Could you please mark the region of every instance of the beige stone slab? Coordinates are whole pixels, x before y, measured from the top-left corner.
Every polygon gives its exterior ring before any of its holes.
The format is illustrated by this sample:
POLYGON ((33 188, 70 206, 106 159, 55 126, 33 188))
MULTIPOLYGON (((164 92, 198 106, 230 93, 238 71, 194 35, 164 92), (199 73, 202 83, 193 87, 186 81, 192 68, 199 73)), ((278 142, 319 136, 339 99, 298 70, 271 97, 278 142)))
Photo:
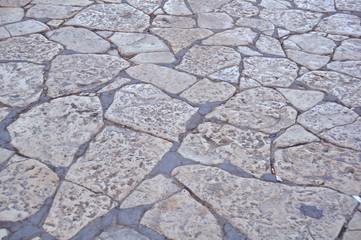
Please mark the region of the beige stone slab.
POLYGON ((189 3, 192 11, 195 13, 212 12, 222 6, 232 1, 230 0, 192 0, 188 0, 189 3))
POLYGON ((193 18, 189 17, 179 16, 159 15, 153 20, 153 22, 152 26, 154 27, 165 28, 192 28, 196 27, 196 22, 193 18))
POLYGON ((3 7, 22 7, 28 4, 31 0, 0 0, 0 6, 3 7))
POLYGON ((259 11, 259 9, 251 3, 246 1, 230 1, 232 2, 228 3, 221 7, 220 11, 225 12, 231 16, 234 17, 247 17, 247 18, 258 15, 259 11))
POLYGON ((355 37, 360 37, 361 35, 361 19, 358 17, 354 15, 339 13, 338 13, 322 19, 320 23, 317 26, 316 31, 324 32, 332 34, 347 35, 349 35, 355 37))
POLYGON ((12 36, 20 36, 29 34, 42 32, 50 30, 48 26, 38 21, 32 20, 31 19, 25 21, 6 25, 6 28, 11 35, 12 36))
POLYGON ((215 72, 207 76, 210 78, 215 80, 219 80, 235 84, 237 85, 240 74, 239 70, 239 66, 235 66, 231 67, 228 67, 215 72))
POLYGON ((26 16, 26 17, 33 18, 44 18, 57 19, 61 19, 73 17, 76 13, 80 11, 82 9, 79 7, 61 5, 43 4, 39 4, 32 7, 27 11, 26 16))
POLYGON ((333 60, 361 60, 361 39, 348 39, 344 41, 340 44, 342 45, 337 48, 336 49, 333 58, 333 60))
POLYGON ((237 29, 228 30, 218 33, 202 41, 202 44, 207 45, 217 45, 232 46, 247 45, 250 43, 248 42, 253 42, 253 39, 258 35, 250 29, 248 28, 235 28, 237 29))
POLYGON ((130 82, 132 80, 128 78, 118 77, 116 77, 114 81, 98 91, 98 93, 103 93, 109 91, 111 91, 115 89, 119 88, 123 85, 130 82))
POLYGON ((333 41, 325 37, 321 36, 317 33, 313 32, 309 33, 308 33, 297 35, 293 35, 286 39, 283 44, 286 49, 291 49, 313 54, 319 54, 321 55, 332 54, 336 45, 333 41))
POLYGON ((253 28, 257 29, 262 32, 266 35, 270 36, 273 35, 275 27, 274 26, 271 22, 261 19, 259 19, 242 17, 238 19, 236 23, 237 26, 253 28))
POLYGON ((221 12, 223 13, 215 13, 211 12, 213 13, 199 13, 198 16, 197 23, 198 21, 198 26, 202 28, 213 29, 228 29, 233 27, 233 20, 228 14, 221 12))
POLYGON ((162 1, 163 0, 128 0, 127 2, 132 6, 146 13, 146 14, 150 14, 152 13, 161 5, 162 1))
POLYGON ((24 16, 24 12, 22 8, 0 8, 0 25, 2 25, 8 23, 15 22, 21 20, 24 16))
POLYGON ((336 12, 334 0, 296 0, 294 1, 296 5, 296 6, 302 9, 310 11, 325 12, 336 12))
POLYGON ((282 56, 283 57, 285 57, 285 55, 280 43, 278 40, 272 37, 261 35, 259 39, 258 39, 256 43, 256 48, 257 46, 258 50, 264 53, 282 56))
POLYGON ((355 212, 354 216, 353 217, 349 223, 348 222, 347 230, 360 230, 361 232, 361 212, 355 212))
POLYGON ((243 54, 243 55, 250 56, 262 56, 263 54, 257 51, 253 50, 248 47, 244 46, 239 46, 238 48, 237 46, 237 51, 243 54))
POLYGON ((172 63, 176 61, 176 59, 173 54, 169 51, 164 51, 166 52, 158 52, 144 53, 140 53, 135 56, 129 60, 136 64, 143 64, 150 63, 154 64, 167 63, 172 63))
POLYGON ((361 74, 361 61, 332 61, 331 63, 327 64, 327 68, 334 71, 347 74, 353 76, 357 78, 360 78, 361 74))
POLYGON ((318 137, 305 130, 302 126, 298 125, 294 125, 289 128, 281 135, 275 139, 273 143, 275 147, 279 148, 283 148, 292 146, 300 144, 308 143, 317 141, 321 140, 318 137))
POLYGON ((188 8, 184 1, 185 0, 168 0, 164 5, 164 7, 163 8, 166 13, 170 15, 191 15, 192 13, 188 8))
POLYGON ((308 53, 301 51, 289 49, 288 50, 286 49, 285 51, 288 58, 295 62, 308 68, 308 69, 315 70, 319 69, 326 65, 329 62, 330 58, 329 56, 325 56, 321 55, 308 53))
POLYGON ((281 88, 277 88, 277 89, 289 102, 294 106, 299 109, 303 111, 305 111, 313 107, 317 104, 322 101, 325 95, 324 93, 317 91, 309 91, 294 89, 281 88))
POLYGON ((258 87, 262 86, 255 80, 251 78, 245 77, 241 76, 243 77, 240 77, 239 89, 240 88, 242 90, 258 87))

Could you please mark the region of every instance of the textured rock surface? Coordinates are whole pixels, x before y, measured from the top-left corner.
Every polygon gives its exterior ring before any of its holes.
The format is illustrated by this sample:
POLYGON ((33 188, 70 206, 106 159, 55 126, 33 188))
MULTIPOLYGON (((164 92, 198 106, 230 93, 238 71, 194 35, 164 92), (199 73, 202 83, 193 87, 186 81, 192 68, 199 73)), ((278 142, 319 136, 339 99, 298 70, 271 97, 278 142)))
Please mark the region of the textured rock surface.
POLYGON ((274 25, 268 21, 266 21, 262 19, 246 18, 242 17, 237 20, 236 25, 244 27, 255 28, 262 32, 266 35, 272 35, 274 31, 274 25))
POLYGON ((143 11, 148 14, 149 14, 153 13, 155 9, 157 9, 160 5, 162 1, 163 0, 131 0, 127 2, 134 7, 143 11))
POLYGON ((164 5, 164 7, 163 8, 166 13, 172 15, 190 15, 192 14, 183 0, 168 0, 164 5))
POLYGON ((225 4, 231 1, 232 0, 212 0, 206 1, 192 0, 187 1, 189 2, 190 6, 194 13, 211 12, 225 4))
POLYGON ((11 36, 20 36, 35 33, 43 32, 49 30, 50 30, 48 26, 38 21, 32 20, 26 20, 26 21, 10 24, 5 26, 6 30, 10 33, 11 36))
POLYGON ((229 30, 215 34, 207 39, 201 42, 205 45, 218 45, 233 46, 244 45, 248 45, 249 42, 253 42, 253 40, 256 36, 257 34, 250 29, 248 28, 237 28, 235 29, 229 30))
POLYGON ((331 70, 343 73, 359 78, 361 75, 361 61, 347 61, 343 62, 339 61, 334 61, 328 64, 327 63, 327 68, 331 70))
POLYGON ((155 64, 160 63, 171 63, 177 60, 175 59, 174 55, 171 52, 167 51, 164 52, 156 52, 140 53, 138 54, 134 57, 130 59, 130 60, 136 64, 140 64, 153 63, 155 64))
POLYGON ((31 18, 47 18, 56 19, 69 18, 73 16, 79 11, 82 9, 80 7, 66 6, 61 5, 41 4, 37 4, 29 9, 26 14, 26 17, 31 18))
POLYGON ((298 50, 309 53, 325 55, 323 54, 332 54, 334 49, 336 45, 333 41, 327 38, 323 37, 318 34, 313 32, 314 33, 308 33, 297 35, 293 35, 284 41, 284 47, 287 49, 291 49, 298 50))
POLYGON ((245 1, 231 1, 231 2, 225 5, 221 8, 221 11, 223 11, 233 17, 250 17, 258 15, 259 11, 259 10, 257 7, 250 3, 245 1))
POLYGON ((87 6, 91 4, 93 2, 90 0, 64 0, 60 2, 57 0, 32 0, 32 3, 35 4, 55 4, 62 5, 79 6, 87 6))
POLYGON ((279 42, 274 38, 262 35, 258 40, 256 44, 256 46, 261 52, 280 56, 285 57, 285 55, 281 46, 279 42))
POLYGON ((233 20, 228 14, 224 13, 199 13, 198 18, 198 26, 202 28, 215 29, 225 29, 232 28, 233 26, 233 20))
POLYGON ((278 88, 277 90, 294 106, 299 109, 303 111, 305 111, 311 108, 323 100, 325 94, 321 92, 317 91, 307 91, 294 89, 278 88))
POLYGON ((302 9, 313 11, 322 12, 336 12, 334 0, 323 0, 319 1, 313 0, 296 0, 294 1, 296 5, 296 6, 302 9))
POLYGON ((238 66, 234 66, 232 67, 228 67, 213 73, 208 76, 210 78, 215 80, 219 80, 237 84, 238 82, 239 76, 240 78, 239 68, 238 66))
POLYGON ((154 19, 153 24, 154 27, 169 28, 192 28, 196 26, 196 22, 193 18, 187 17, 177 16, 173 16, 161 15, 159 16, 158 16, 154 19))
POLYGON ((339 13, 338 13, 322 19, 320 23, 317 26, 316 30, 332 34, 346 35, 350 35, 356 37, 360 37, 361 35, 361 28, 360 24, 361 20, 359 17, 347 14, 339 13))
POLYGON ((352 11, 361 11, 361 7, 358 1, 350 0, 335 0, 335 2, 337 9, 341 10, 352 11))
POLYGON ((0 25, 1 25, 12 22, 18 21, 22 19, 24 15, 24 13, 23 9, 19 8, 0 8, 0 25))
POLYGON ((280 148, 292 146, 296 145, 301 144, 318 141, 319 139, 318 137, 305 130, 302 126, 298 125, 294 125, 289 128, 273 142, 274 146, 278 148, 280 148))
POLYGON ((361 60, 361 39, 348 39, 344 41, 343 41, 341 45, 336 50, 334 55, 333 60, 361 60))
POLYGON ((20 6, 20 7, 25 5, 29 3, 32 0, 0 0, 0 6, 3 7, 13 7, 20 6))
POLYGON ((9 159, 14 153, 12 151, 2 148, 0 148, 0 163, 2 163, 9 159))
POLYGON ((99 236, 94 239, 97 240, 115 240, 119 239, 134 240, 148 240, 150 239, 143 235, 142 235, 135 231, 131 229, 126 228, 119 226, 121 227, 112 227, 102 232, 99 236))
POLYGON ((296 62, 297 63, 302 65, 312 70, 316 70, 321 68, 327 64, 329 62, 330 58, 329 56, 324 56, 315 54, 311 54, 309 53, 296 50, 288 49, 290 50, 286 50, 286 54, 288 58, 296 62))

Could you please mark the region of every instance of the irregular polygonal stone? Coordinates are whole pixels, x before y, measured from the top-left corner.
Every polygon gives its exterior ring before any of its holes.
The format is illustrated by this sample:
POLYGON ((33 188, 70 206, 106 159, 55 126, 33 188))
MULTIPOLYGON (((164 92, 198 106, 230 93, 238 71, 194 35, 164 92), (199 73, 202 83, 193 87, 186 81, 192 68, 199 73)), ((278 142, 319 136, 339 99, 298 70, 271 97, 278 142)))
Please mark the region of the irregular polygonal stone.
POLYGON ((154 207, 145 213, 140 223, 154 230, 163 234, 170 239, 198 239, 211 240, 221 239, 222 237, 221 229, 217 222, 216 218, 212 214, 206 207, 194 200, 186 190, 182 190, 180 193, 176 194, 170 198, 162 201, 154 205, 154 207))
POLYGON ((262 53, 255 51, 247 47, 239 46, 238 48, 237 46, 237 51, 247 56, 262 56, 262 53))
POLYGON ((19 8, 0 8, 0 25, 7 23, 15 22, 20 20, 23 18, 24 14, 24 13, 23 9, 19 8))
POLYGON ((56 0, 32 0, 32 3, 35 4, 46 4, 63 5, 80 6, 87 6, 93 3, 93 1, 89 0, 64 0, 60 1, 56 0))
POLYGON ((225 124, 224 126, 214 123, 206 122, 198 127, 197 133, 190 134, 184 139, 182 144, 178 151, 182 156, 203 164, 212 165, 223 163, 230 163, 255 176, 259 177, 268 172, 270 152, 270 143, 271 141, 268 135, 248 129, 241 129, 225 124))
POLYGON ((237 84, 240 75, 238 66, 234 66, 232 67, 225 68, 221 70, 220 70, 209 75, 208 77, 212 79, 224 81, 237 84))
POLYGON ((286 49, 286 53, 288 58, 312 70, 316 70, 323 67, 324 66, 329 62, 330 58, 329 56, 326 56, 308 53, 301 51, 289 49, 286 49))
POLYGON ((279 41, 276 39, 272 37, 262 35, 257 41, 256 46, 259 50, 259 51, 270 54, 278 55, 284 57, 285 57, 285 55, 279 41))
POLYGON ((254 88, 243 91, 233 97, 224 104, 218 107, 212 112, 206 115, 206 119, 210 119, 215 118, 219 120, 228 122, 235 125, 247 127, 269 133, 274 133, 284 128, 287 128, 295 123, 297 112, 292 108, 288 106, 286 100, 274 89, 260 87, 262 88, 254 88))
POLYGON ((358 203, 351 197, 326 188, 303 187, 272 183, 249 178, 241 178, 214 167, 210 167, 193 165, 189 165, 176 168, 173 173, 177 179, 188 187, 197 197, 211 205, 214 210, 231 222, 234 227, 250 239, 282 239, 289 236, 295 239, 336 239, 343 226, 358 203))
POLYGON ((0 0, 0 6, 3 7, 17 7, 17 6, 21 7, 26 5, 32 0, 0 0))
POLYGON ((283 0, 262 0, 260 6, 265 7, 263 8, 274 9, 288 9, 288 7, 292 7, 291 3, 287 1, 283 0))
POLYGON ((231 2, 231 0, 202 0, 204 1, 196 0, 190 0, 188 1, 190 5, 190 6, 194 13, 212 12, 216 9, 224 5, 229 2, 231 2))
POLYGON ((47 25, 52 26, 50 27, 58 28, 64 21, 65 20, 60 20, 54 19, 52 20, 48 22, 47 21, 47 25))
POLYGON ((324 94, 324 93, 317 91, 307 91, 303 90, 291 89, 278 88, 277 90, 289 101, 294 106, 299 109, 303 111, 305 111, 311 108, 323 100, 324 94))
POLYGON ((233 20, 230 16, 225 13, 199 13, 198 16, 198 26, 202 28, 215 29, 225 29, 232 28, 233 26, 233 20))
POLYGON ((5 119, 7 115, 11 112, 11 109, 7 107, 4 107, 0 106, 0 122, 5 119))
POLYGON ((337 49, 336 47, 335 53, 333 57, 333 60, 361 60, 361 39, 348 39, 344 41, 343 41, 341 45, 337 49))
POLYGON ((154 27, 167 28, 192 28, 196 26, 196 22, 193 18, 189 17, 175 16, 162 15, 158 15, 153 21, 153 25, 154 27))
POLYGON ((178 135, 185 132, 186 128, 186 122, 196 113, 197 109, 179 100, 173 99, 158 89, 148 84, 138 84, 124 87, 115 94, 114 101, 105 114, 106 118, 117 123, 139 130, 151 133, 166 139, 178 140, 178 135))
POLYGON ((111 208, 115 206, 109 197, 92 192, 81 186, 65 181, 61 185, 56 195, 48 216, 44 222, 43 227, 48 233, 61 240, 69 239, 94 219, 104 215, 111 210, 111 208))
POLYGON ((0 163, 2 163, 9 159, 9 158, 15 153, 11 151, 3 148, 0 148, 0 163))
POLYGON ((175 68, 181 70, 191 73, 202 76, 213 73, 226 67, 230 67, 235 65, 239 65, 241 58, 240 54, 231 48, 227 47, 219 46, 202 46, 196 45, 187 51, 182 60, 181 64, 175 68))
POLYGON ((320 23, 318 25, 316 29, 317 31, 329 33, 334 34, 344 35, 348 35, 356 37, 360 37, 361 35, 361 19, 358 17, 354 15, 338 13, 322 19, 320 23))
POLYGON ((26 17, 33 18, 43 18, 58 19, 69 18, 74 16, 77 12, 81 10, 81 8, 79 7, 68 6, 60 5, 44 4, 40 4, 32 7, 27 11, 26 16, 26 17))
POLYGON ((8 31, 5 27, 0 27, 0 39, 4 39, 10 37, 10 33, 8 31))
POLYGON ((293 62, 285 58, 277 58, 255 57, 249 57, 244 59, 244 69, 242 73, 248 76, 257 80, 262 84, 266 86, 270 86, 289 87, 297 76, 298 69, 297 65, 293 62))
POLYGON ((355 212, 354 216, 353 217, 349 223, 348 222, 348 226, 347 230, 361 230, 361 212, 355 212))
POLYGON ((177 61, 176 60, 174 56, 171 52, 167 51, 165 52, 160 52, 140 53, 136 55, 136 56, 130 59, 130 60, 136 64, 141 64, 152 63, 156 64, 157 63, 171 63, 175 61, 177 61))
POLYGON ((335 71, 348 74, 355 77, 360 78, 361 74, 361 61, 343 61, 345 62, 338 61, 334 61, 328 64, 327 63, 327 68, 335 71))
POLYGON ((11 143, 18 149, 20 153, 33 158, 38 158, 42 161, 57 167, 60 166, 68 166, 73 160, 74 155, 77 151, 80 145, 90 140, 91 136, 99 131, 103 124, 101 103, 97 97, 90 97, 68 96, 70 97, 59 98, 34 107, 27 112, 20 115, 19 119, 7 127, 12 139, 11 143))
POLYGON ((294 0, 295 3, 297 7, 303 9, 312 11, 323 12, 334 12, 336 11, 334 6, 335 6, 334 0, 294 0))
POLYGON ((249 2, 239 1, 233 1, 223 6, 221 9, 222 12, 225 12, 230 15, 234 17, 250 17, 258 15, 259 11, 259 9, 250 3, 249 2))
POLYGON ((332 54, 334 49, 336 45, 333 41, 327 38, 323 37, 318 34, 314 32, 310 33, 308 33, 297 35, 293 35, 286 39, 283 44, 286 49, 292 49, 314 54, 319 54, 323 55, 328 54, 332 54))
POLYGON ((122 70, 128 67, 130 64, 124 60, 116 56, 92 54, 74 54, 70 55, 59 55, 53 60, 46 84, 48 87, 48 95, 54 97, 65 95, 91 89, 111 80, 122 70))
POLYGON ((121 54, 125 56, 129 56, 140 53, 151 52, 160 52, 169 50, 166 44, 158 38, 154 36, 149 34, 137 33, 114 33, 110 40, 117 45, 119 50, 121 54))
POLYGON ((38 21, 32 20, 30 20, 32 19, 21 22, 10 24, 5 27, 11 35, 12 36, 18 36, 25 35, 33 33, 43 32, 49 30, 50 30, 48 26, 38 21))
POLYGON ((315 133, 318 133, 328 129, 330 129, 336 126, 348 124, 352 123, 356 119, 358 115, 353 111, 341 105, 331 102, 326 102, 326 103, 318 105, 309 110, 298 117, 298 122, 306 128, 315 133))
POLYGON ((143 64, 138 66, 132 67, 126 70, 126 73, 132 77, 141 81, 153 84, 160 88, 172 93, 178 93, 184 90, 189 87, 196 82, 196 77, 193 76, 186 73, 180 72, 170 68, 156 65, 152 64, 143 64))
POLYGON ((70 50, 86 53, 99 53, 106 52, 110 48, 110 44, 102 38, 89 30, 82 28, 64 27, 54 31, 47 32, 46 35, 49 39, 60 43, 70 50))
POLYGON ((127 78, 117 77, 115 80, 103 88, 98 91, 98 93, 103 93, 109 91, 111 91, 115 89, 119 88, 123 85, 131 81, 131 79, 127 78))
POLYGON ((312 142, 318 141, 320 139, 304 129, 302 126, 298 125, 294 125, 289 128, 273 142, 274 146, 278 148, 281 148, 293 146, 298 144, 302 144, 312 142))
POLYGON ((361 231, 346 231, 343 235, 342 240, 351 240, 360 239, 361 237, 361 231))
POLYGON ((0 172, 0 197, 1 201, 0 212, 0 221, 11 221, 13 222, 25 219, 39 210, 42 206, 47 198, 51 197, 55 193, 59 179, 55 173, 45 165, 35 160, 19 157, 22 158, 20 162, 9 164, 0 172))
POLYGON ((218 33, 212 36, 207 39, 202 41, 202 44, 209 45, 221 45, 230 46, 247 45, 250 43, 248 42, 253 42, 253 40, 257 35, 257 33, 253 32, 251 29, 247 28, 238 28, 230 30, 229 30, 218 33))
POLYGON ((149 16, 142 12, 126 4, 95 4, 91 6, 80 12, 73 18, 65 23, 65 25, 70 25, 81 26, 89 28, 104 30, 117 31, 122 31, 143 32, 145 28, 149 26, 149 16))
POLYGON ((359 1, 355 0, 335 0, 336 8, 340 10, 351 11, 361 11, 361 6, 359 1))
POLYGON ((153 13, 160 5, 162 1, 163 0, 128 0, 127 2, 132 6, 140 10, 141 10, 146 13, 149 14, 153 13))
POLYGON ((341 41, 345 40, 349 38, 348 36, 340 35, 331 34, 327 34, 327 38, 331 39, 335 41, 341 41))
POLYGON ((241 77, 240 80, 239 88, 242 90, 252 88, 259 87, 262 85, 260 84, 255 80, 247 77, 241 77))
POLYGON ((184 1, 185 0, 168 0, 164 5, 164 7, 163 8, 166 13, 170 15, 191 15, 192 13, 188 8, 184 1))
POLYGON ((121 240, 119 239, 128 240, 150 240, 149 238, 131 229, 126 228, 121 226, 117 226, 115 227, 111 227, 102 232, 99 236, 98 236, 93 240, 121 240))

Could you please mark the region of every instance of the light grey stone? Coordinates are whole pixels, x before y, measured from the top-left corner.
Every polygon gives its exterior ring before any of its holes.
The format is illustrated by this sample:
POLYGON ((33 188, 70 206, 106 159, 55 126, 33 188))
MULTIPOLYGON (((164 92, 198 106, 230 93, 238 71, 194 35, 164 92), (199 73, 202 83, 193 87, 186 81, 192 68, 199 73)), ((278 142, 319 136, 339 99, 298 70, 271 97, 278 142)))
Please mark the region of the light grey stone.
POLYGON ((0 106, 0 122, 5 119, 7 115, 11 112, 11 109, 7 107, 4 107, 0 106))
POLYGON ((31 0, 0 0, 0 6, 3 7, 22 7, 28 4, 31 0))
POLYGON ((239 70, 239 66, 235 66, 231 67, 228 67, 215 72, 209 75, 208 77, 215 80, 219 80, 231 83, 237 84, 240 75, 239 70))
POLYGON ((273 142, 274 146, 278 148, 283 148, 306 143, 314 142, 319 140, 319 138, 304 129, 302 126, 298 125, 294 125, 289 128, 273 142))
POLYGON ((159 15, 153 20, 153 24, 151 24, 155 27, 166 28, 191 28, 196 27, 196 22, 193 18, 189 17, 179 16, 159 15))
POLYGON ((5 27, 11 35, 12 36, 20 36, 29 34, 42 32, 50 30, 48 26, 43 23, 33 20, 30 19, 25 21, 11 24, 5 26, 5 27))
POLYGON ((183 190, 179 193, 174 195, 170 198, 162 201, 154 205, 154 207, 145 213, 140 223, 154 230, 163 234, 167 239, 203 239, 214 240, 222 238, 222 231, 217 222, 217 220, 207 208, 192 198, 186 190, 183 190))
POLYGON ((283 0, 262 0, 260 4, 259 5, 265 8, 270 9, 288 9, 288 7, 292 7, 291 3, 287 1, 283 0))
POLYGON ((131 229, 126 228, 122 226, 114 226, 105 230, 98 236, 93 240, 150 240, 149 238, 131 229))
POLYGON ((348 39, 344 41, 343 41, 341 45, 337 48, 336 49, 333 58, 333 60, 361 60, 361 39, 348 39))
POLYGON ((158 89, 148 84, 138 84, 124 87, 115 94, 114 101, 110 107, 106 112, 105 117, 109 120, 129 127, 156 135, 166 139, 174 140, 178 140, 178 135, 186 131, 186 122, 195 114, 198 109, 191 106, 179 100, 171 98, 158 89))
POLYGON ((63 22, 64 24, 64 20, 54 19, 52 20, 48 22, 47 21, 47 25, 48 25, 54 28, 58 28, 63 22))
POLYGON ((299 109, 303 111, 305 111, 313 107, 317 104, 322 101, 324 97, 324 93, 317 91, 307 91, 303 90, 293 89, 278 88, 277 90, 294 106, 299 109))
POLYGON ((5 27, 0 27, 0 39, 10 38, 8 37, 10 37, 10 33, 8 31, 5 27))
POLYGON ((118 77, 116 78, 115 78, 114 82, 111 83, 106 86, 98 91, 98 93, 103 93, 109 91, 111 91, 115 89, 119 88, 123 85, 130 82, 132 80, 128 78, 118 77))
POLYGON ((247 45, 250 43, 248 42, 253 42, 253 39, 258 35, 249 28, 235 28, 237 29, 228 30, 218 33, 202 41, 202 44, 207 45, 219 45, 230 46, 247 45))
POLYGON ((294 0, 295 3, 297 7, 305 10, 321 12, 336 12, 334 0, 294 0))
POLYGON ((349 223, 348 222, 347 230, 361 230, 361 212, 355 212, 354 216, 353 217, 349 223))
POLYGON ((202 28, 213 29, 225 29, 232 28, 233 26, 233 20, 228 14, 221 12, 223 13, 215 13, 211 12, 213 13, 199 13, 198 16, 198 26, 202 28))
POLYGON ((358 17, 354 15, 339 13, 338 13, 322 19, 320 23, 318 25, 316 29, 316 31, 324 32, 332 34, 347 35, 349 35, 355 37, 360 37, 361 35, 361 19, 358 17))
POLYGON ((136 64, 142 64, 151 63, 155 64, 160 63, 172 63, 176 60, 174 56, 171 52, 167 51, 163 52, 156 52, 140 53, 138 54, 134 57, 129 60, 136 64))
POLYGON ((237 51, 247 56, 262 56, 262 53, 255 51, 247 47, 243 46, 239 46, 238 48, 237 46, 237 51))
POLYGON ((359 0, 335 0, 335 4, 337 9, 341 10, 350 11, 361 11, 361 6, 359 0))
POLYGON ((93 3, 93 1, 91 0, 64 0, 60 1, 56 0, 32 0, 32 3, 35 4, 47 4, 62 5, 79 6, 87 6, 93 3))
POLYGON ((155 16, 160 15, 165 15, 166 14, 163 10, 162 8, 157 8, 159 9, 156 9, 153 13, 155 16))
POLYGON ((357 78, 360 78, 361 74, 361 61, 334 61, 328 64, 327 63, 327 68, 332 70, 335 71, 347 74, 353 76, 357 78))
POLYGON ((8 237, 9 231, 7 229, 3 228, 1 229, 0 230, 0 239, 4 239, 7 235, 8 237))
POLYGON ((44 18, 57 19, 61 19, 73 17, 76 13, 80 11, 82 8, 78 7, 61 5, 45 4, 37 4, 39 5, 35 5, 28 10, 26 14, 26 17, 31 18, 44 18))
POLYGON ((237 26, 246 27, 257 29, 262 32, 266 35, 270 36, 273 35, 275 27, 274 26, 271 22, 262 19, 258 19, 242 17, 238 19, 238 20, 236 23, 237 26))
POLYGON ((254 79, 242 76, 243 77, 240 77, 239 89, 240 88, 242 90, 258 87, 262 86, 255 80, 254 79))
POLYGON ((232 1, 230 0, 209 0, 205 1, 195 0, 188 0, 190 6, 194 13, 212 12, 222 6, 232 1))
POLYGON ((220 11, 225 12, 228 14, 233 17, 250 17, 258 15, 259 11, 259 9, 255 6, 249 2, 243 1, 233 1, 223 6, 220 10, 220 11))
POLYGON ((22 158, 20 162, 9 164, 0 172, 0 198, 2 203, 0 207, 0 221, 9 221, 13 222, 25 219, 38 211, 42 206, 47 198, 51 197, 55 193, 59 179, 55 173, 45 165, 35 160, 19 157, 22 158))
POLYGON ((318 34, 314 32, 310 33, 308 33, 297 35, 293 35, 286 39, 283 44, 286 49, 290 49, 302 51, 308 53, 324 55, 328 54, 332 54, 336 45, 333 41, 318 34))
POLYGON ((277 28, 278 37, 281 38, 285 37, 290 34, 290 31, 280 28, 277 28))
POLYGON ((107 38, 111 37, 114 33, 115 32, 109 31, 96 31, 96 35, 97 34, 103 38, 107 38))
POLYGON ((341 41, 345 40, 349 38, 348 36, 340 35, 331 34, 327 34, 327 38, 328 38, 335 41, 341 41))
POLYGON ((258 50, 264 53, 282 56, 283 57, 285 57, 285 55, 279 41, 276 39, 272 37, 261 35, 259 39, 258 39, 256 43, 256 48, 257 46, 258 50))
POLYGON ((274 133, 286 128, 294 124, 296 119, 297 112, 292 107, 288 106, 286 101, 283 96, 273 89, 260 87, 261 88, 253 88, 242 91, 233 97, 224 104, 218 107, 216 107, 214 111, 206 115, 206 119, 212 119, 214 118, 237 126, 241 126, 258 130, 267 133, 274 133))
POLYGON ((188 8, 184 1, 185 0, 168 0, 164 5, 164 7, 163 8, 166 13, 170 15, 191 15, 192 13, 188 8))
POLYGON ((312 70, 316 70, 323 67, 324 66, 329 62, 330 58, 329 56, 320 55, 316 54, 313 54, 297 50, 289 49, 285 49, 287 57, 295 62, 308 68, 312 70))
POLYGON ((0 8, 0 25, 2 25, 8 23, 15 22, 21 20, 24 16, 24 12, 22 8, 0 8))
POLYGON ((0 163, 2 163, 9 159, 14 153, 15 152, 2 148, 0 148, 0 163))
POLYGON ((360 239, 361 237, 361 231, 346 231, 343 235, 342 240, 351 240, 360 239))
POLYGON ((150 14, 154 12, 160 5, 162 2, 162 0, 128 0, 127 2, 132 6, 146 13, 146 14, 150 14))

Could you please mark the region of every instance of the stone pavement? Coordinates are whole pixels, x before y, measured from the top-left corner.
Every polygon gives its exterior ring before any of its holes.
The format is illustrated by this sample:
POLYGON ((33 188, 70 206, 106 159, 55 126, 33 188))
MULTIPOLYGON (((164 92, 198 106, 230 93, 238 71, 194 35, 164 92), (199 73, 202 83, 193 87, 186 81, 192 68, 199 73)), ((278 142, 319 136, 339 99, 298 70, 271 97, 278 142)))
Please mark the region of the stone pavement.
POLYGON ((136 240, 169 239, 272 239, 332 239, 361 240, 361 208, 358 199, 361 190, 361 0, 0 0, 0 239, 52 240, 57 239, 136 240))

